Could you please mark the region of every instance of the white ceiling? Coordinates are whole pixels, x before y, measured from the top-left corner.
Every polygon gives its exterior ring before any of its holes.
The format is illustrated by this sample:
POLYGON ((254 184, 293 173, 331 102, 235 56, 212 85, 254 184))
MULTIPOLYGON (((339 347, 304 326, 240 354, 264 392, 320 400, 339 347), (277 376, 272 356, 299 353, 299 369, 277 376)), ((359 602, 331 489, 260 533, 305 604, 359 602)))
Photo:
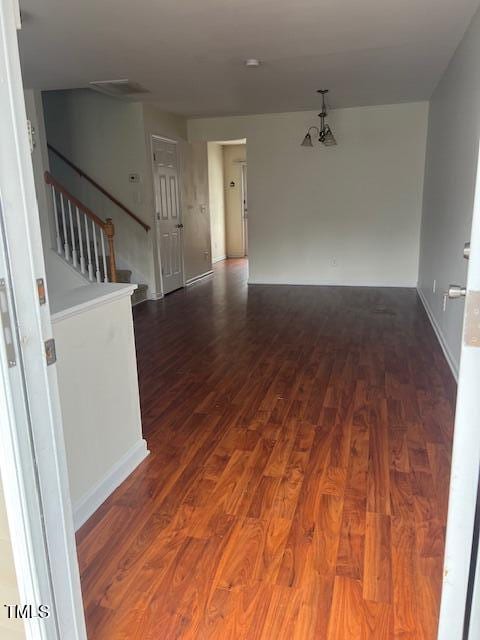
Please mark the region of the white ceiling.
POLYGON ((19 38, 26 87, 52 89, 84 87, 92 80, 128 78, 151 90, 142 99, 158 103, 165 110, 192 116, 275 112, 318 108, 320 101, 314 90, 323 86, 331 89, 329 104, 335 107, 393 103, 428 99, 478 7, 478 0, 32 0, 21 0, 24 25, 19 38), (254 57, 263 60, 261 68, 246 68, 242 61, 254 57))

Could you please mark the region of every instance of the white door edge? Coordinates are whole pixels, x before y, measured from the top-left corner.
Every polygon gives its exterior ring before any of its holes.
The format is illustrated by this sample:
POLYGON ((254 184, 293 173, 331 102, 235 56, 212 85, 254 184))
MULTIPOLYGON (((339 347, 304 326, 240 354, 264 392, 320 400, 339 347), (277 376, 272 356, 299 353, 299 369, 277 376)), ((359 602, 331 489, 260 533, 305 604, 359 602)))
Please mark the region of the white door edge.
MULTIPOLYGON (((465 323, 464 319, 455 422, 447 526, 442 593, 438 636, 438 640, 462 640, 464 636, 464 621, 471 555, 480 461, 480 396, 479 392, 480 370, 480 348, 467 345, 464 338, 465 323)), ((471 235, 471 249, 468 269, 467 286, 467 303, 473 291, 480 291, 480 175, 478 162, 471 235)))
POLYGON ((28 638, 51 640, 85 640, 86 636, 68 483, 55 365, 46 367, 44 340, 52 337, 49 304, 40 305, 36 283, 37 278, 46 279, 28 133, 14 12, 12 2, 1 2, 0 8, 0 196, 3 205, 0 254, 1 277, 6 281, 10 296, 10 313, 12 318, 16 366, 7 365, 4 339, 0 336, 0 404, 0 427, 2 439, 0 462, 7 514, 11 529, 14 559, 22 604, 51 605, 51 617, 29 619, 24 622, 28 638))

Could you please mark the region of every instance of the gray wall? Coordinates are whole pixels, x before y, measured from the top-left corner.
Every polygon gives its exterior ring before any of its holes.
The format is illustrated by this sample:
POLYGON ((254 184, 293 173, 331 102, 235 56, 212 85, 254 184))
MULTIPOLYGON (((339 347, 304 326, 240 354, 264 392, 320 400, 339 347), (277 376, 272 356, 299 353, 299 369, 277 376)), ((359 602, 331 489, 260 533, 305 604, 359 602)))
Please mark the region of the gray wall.
POLYGON ((405 104, 334 110, 329 114, 329 121, 338 138, 339 145, 331 149, 320 146, 310 149, 299 146, 309 125, 318 123, 317 111, 189 120, 189 140, 222 140, 247 138, 248 156, 248 231, 249 275, 251 283, 364 285, 379 286, 417 286, 418 263, 428 105, 424 103, 405 104))
POLYGON ((215 142, 208 142, 208 172, 209 194, 210 220, 211 233, 212 263, 226 258, 226 235, 225 212, 225 195, 224 178, 223 155, 223 146, 215 142))
POLYGON ((60 293, 69 289, 86 284, 84 278, 58 256, 56 249, 56 240, 54 235, 53 206, 50 188, 46 184, 44 178, 44 171, 50 171, 46 140, 41 92, 37 90, 25 89, 24 93, 27 116, 33 126, 35 144, 32 154, 32 161, 41 232, 48 289, 50 293, 60 293))
MULTIPOLYGON (((43 96, 47 138, 50 143, 122 202, 148 224, 152 224, 151 212, 148 208, 145 190, 145 177, 149 169, 146 155, 142 105, 138 103, 122 101, 105 96, 90 90, 44 92, 43 96), (128 178, 129 173, 137 173, 140 177, 140 184, 130 184, 128 178)), ((133 272, 132 281, 148 284, 150 293, 155 290, 152 234, 147 234, 144 229, 68 167, 54 155, 50 154, 52 173, 75 195, 103 219, 112 217, 115 227, 115 246, 119 268, 130 268, 133 272)))
POLYGON ((181 145, 182 163, 181 175, 182 193, 182 209, 184 229, 184 257, 185 273, 187 281, 191 280, 210 271, 212 267, 211 252, 211 237, 209 205, 208 164, 207 144, 203 142, 181 145))
POLYGON ((113 217, 116 231, 115 244, 119 267, 132 269, 132 282, 146 283, 149 287, 149 296, 155 298, 161 295, 161 281, 156 236, 151 157, 151 136, 155 134, 178 141, 182 171, 180 176, 184 195, 182 206, 185 229, 185 268, 187 279, 200 275, 210 268, 210 225, 208 211, 207 159, 206 148, 201 152, 186 142, 186 121, 184 117, 162 112, 153 105, 116 99, 88 90, 44 92, 43 97, 48 141, 151 226, 149 233, 72 171, 50 154, 52 173, 100 217, 113 217), (139 174, 140 183, 129 183, 129 173, 139 174))
POLYGON ((456 372, 459 364, 464 304, 461 300, 448 301, 443 312, 443 294, 449 283, 465 284, 468 265, 462 256, 463 245, 470 238, 480 127, 480 11, 475 17, 434 93, 430 105, 426 161, 419 274, 419 290, 428 308, 452 367, 456 372), (436 292, 432 291, 436 280, 436 292))

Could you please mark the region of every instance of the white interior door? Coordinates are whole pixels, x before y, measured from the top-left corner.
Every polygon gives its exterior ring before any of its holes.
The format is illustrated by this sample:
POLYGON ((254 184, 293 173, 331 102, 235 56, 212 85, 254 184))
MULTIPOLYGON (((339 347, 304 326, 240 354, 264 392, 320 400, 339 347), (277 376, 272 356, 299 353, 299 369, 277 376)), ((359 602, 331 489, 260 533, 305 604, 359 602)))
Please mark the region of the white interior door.
POLYGON ((471 615, 472 625, 479 619, 480 613, 479 587, 480 575, 474 576, 475 565, 471 572, 472 545, 478 488, 480 453, 480 173, 477 168, 477 180, 470 246, 468 274, 466 288, 460 295, 466 294, 463 332, 452 462, 443 587, 438 639, 443 640, 478 640, 480 634, 472 629, 469 635, 464 623, 469 581, 476 584, 476 598, 473 598, 471 615))
POLYGON ((181 209, 179 199, 178 161, 177 152, 177 145, 173 142, 153 137, 153 166, 156 212, 156 222, 157 242, 159 249, 159 261, 161 266, 163 289, 163 293, 166 294, 179 288, 184 285, 183 263, 183 225, 181 219, 181 209))

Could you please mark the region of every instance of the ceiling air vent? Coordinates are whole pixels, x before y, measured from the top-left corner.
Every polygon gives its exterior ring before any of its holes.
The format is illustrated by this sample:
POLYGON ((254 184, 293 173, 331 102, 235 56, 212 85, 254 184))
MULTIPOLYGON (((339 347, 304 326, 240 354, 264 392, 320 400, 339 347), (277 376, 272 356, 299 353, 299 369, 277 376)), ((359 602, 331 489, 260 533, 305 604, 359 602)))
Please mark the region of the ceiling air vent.
POLYGON ((148 93, 148 90, 144 88, 139 84, 128 80, 129 79, 121 79, 119 80, 106 80, 90 82, 89 86, 93 89, 112 96, 121 97, 127 97, 138 94, 148 93))

